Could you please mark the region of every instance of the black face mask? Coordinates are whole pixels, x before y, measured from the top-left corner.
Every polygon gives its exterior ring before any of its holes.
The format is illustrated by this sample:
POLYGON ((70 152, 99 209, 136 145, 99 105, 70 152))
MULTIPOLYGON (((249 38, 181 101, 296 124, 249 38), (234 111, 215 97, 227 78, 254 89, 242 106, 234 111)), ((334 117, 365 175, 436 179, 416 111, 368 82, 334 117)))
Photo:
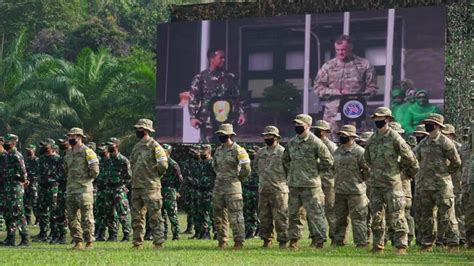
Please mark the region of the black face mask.
POLYGON ((316 128, 314 131, 314 134, 319 138, 321 138, 322 134, 320 129, 316 128))
POLYGON ((115 152, 115 148, 113 147, 108 147, 108 150, 110 153, 114 153, 115 152))
POLYGON ((304 126, 298 125, 294 127, 296 134, 300 135, 305 131, 304 126))
POLYGON ((269 146, 271 146, 275 143, 275 139, 273 138, 269 139, 264 139, 265 143, 269 146))
POLYGON ((419 143, 426 137, 424 136, 415 136, 418 144, 419 143))
POLYGON ((220 142, 222 143, 226 143, 228 141, 229 137, 228 135, 221 135, 218 137, 220 142))
POLYGON ((49 152, 50 150, 50 148, 47 148, 43 147, 42 149, 41 147, 42 154, 45 154, 49 152))
POLYGON ((208 157, 207 154, 201 154, 200 157, 201 160, 207 160, 208 157))
POLYGON ((7 151, 11 149, 11 144, 9 144, 5 143, 4 145, 3 143, 3 148, 7 151))
POLYGON ((137 138, 141 139, 145 136, 145 132, 143 131, 136 131, 136 134, 137 138))
POLYGON ((428 133, 433 131, 435 129, 435 125, 433 124, 425 124, 425 129, 428 133))
POLYGON ((379 121, 375 121, 375 124, 378 129, 379 127, 379 129, 384 127, 386 123, 386 120, 381 120, 379 121))
POLYGON ((350 138, 346 136, 340 136, 339 139, 340 144, 345 144, 349 142, 350 138))
POLYGON ((71 146, 73 146, 77 144, 77 140, 75 139, 69 139, 68 141, 71 146))

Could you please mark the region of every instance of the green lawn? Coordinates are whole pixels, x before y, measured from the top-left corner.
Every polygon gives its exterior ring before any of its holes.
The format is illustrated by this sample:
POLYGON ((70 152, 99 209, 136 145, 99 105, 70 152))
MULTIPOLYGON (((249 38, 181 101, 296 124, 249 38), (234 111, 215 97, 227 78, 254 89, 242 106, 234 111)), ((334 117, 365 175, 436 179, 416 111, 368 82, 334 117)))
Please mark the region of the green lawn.
MULTIPOLYGON (((256 265, 314 265, 322 263, 329 264, 344 264, 348 265, 363 264, 474 264, 474 252, 463 248, 458 253, 452 253, 436 247, 433 253, 421 253, 418 247, 411 246, 408 255, 400 257, 395 256, 392 248, 388 247, 383 255, 374 255, 367 249, 356 249, 352 247, 335 248, 329 247, 329 242, 323 250, 313 250, 308 247, 310 242, 308 239, 301 240, 300 251, 279 250, 277 245, 268 250, 260 248, 262 242, 258 239, 247 240, 243 251, 234 251, 230 248, 226 250, 216 250, 217 241, 193 240, 188 240, 189 235, 181 235, 181 241, 167 241, 162 251, 155 251, 151 242, 147 240, 144 251, 131 250, 131 243, 118 243, 96 242, 94 251, 75 251, 71 250, 72 245, 52 245, 34 242, 30 248, 0 248, 0 264, 33 265, 97 264, 108 265, 138 264, 199 265, 249 264, 256 265)), ((38 227, 31 227, 31 234, 37 234, 38 227)), ((185 218, 182 214, 179 219, 185 226, 185 218)), ((0 238, 5 238, 5 232, 0 232, 0 238)))

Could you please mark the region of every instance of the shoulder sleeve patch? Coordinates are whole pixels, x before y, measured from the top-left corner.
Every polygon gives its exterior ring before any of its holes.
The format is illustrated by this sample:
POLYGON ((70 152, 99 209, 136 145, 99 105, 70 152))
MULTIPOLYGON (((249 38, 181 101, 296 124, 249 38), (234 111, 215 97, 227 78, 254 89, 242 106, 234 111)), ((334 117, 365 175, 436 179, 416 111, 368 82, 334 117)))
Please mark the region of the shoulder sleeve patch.
POLYGON ((90 165, 100 162, 99 161, 96 154, 93 150, 89 148, 85 148, 86 159, 89 166, 90 165))
POLYGON ((159 162, 168 161, 167 156, 164 150, 160 145, 156 145, 154 150, 155 156, 156 161, 159 163, 159 162))
POLYGON ((250 163, 250 159, 248 154, 243 147, 238 147, 237 150, 237 158, 239 162, 239 165, 243 164, 250 163))

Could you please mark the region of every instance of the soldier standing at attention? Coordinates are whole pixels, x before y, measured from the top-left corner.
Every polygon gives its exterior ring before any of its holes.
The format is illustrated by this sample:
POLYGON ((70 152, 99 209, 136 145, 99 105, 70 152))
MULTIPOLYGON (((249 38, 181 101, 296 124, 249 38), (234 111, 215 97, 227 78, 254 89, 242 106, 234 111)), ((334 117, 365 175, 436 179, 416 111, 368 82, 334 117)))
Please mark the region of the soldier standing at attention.
POLYGON ((274 237, 273 233, 274 227, 277 234, 277 240, 281 249, 286 249, 288 238, 288 187, 286 179, 286 175, 281 158, 285 148, 279 144, 280 136, 278 128, 274 126, 267 126, 262 133, 266 146, 257 151, 253 164, 259 178, 259 192, 258 213, 260 221, 260 236, 264 242, 263 245, 264 248, 270 248, 274 237))
POLYGON ((108 229, 109 237, 107 240, 112 240, 117 238, 113 235, 117 230, 117 225, 115 220, 108 223, 106 218, 107 208, 111 203, 106 202, 112 197, 111 192, 107 188, 108 177, 110 165, 110 156, 108 151, 105 145, 100 145, 97 149, 99 157, 99 164, 100 172, 96 179, 95 178, 94 183, 96 190, 94 204, 94 212, 96 237, 96 241, 103 242, 101 241, 106 241, 105 236, 106 229, 108 229))
POLYGON ((27 174, 23 157, 18 151, 16 147, 18 140, 18 136, 12 134, 8 134, 5 139, 4 147, 7 152, 6 159, 6 174, 5 182, 6 206, 5 217, 7 228, 7 238, 3 244, 7 246, 15 246, 15 234, 18 229, 21 239, 19 246, 29 246, 29 239, 23 202, 24 194, 24 187, 28 185, 27 174))
POLYGON ((37 201, 38 197, 38 185, 37 181, 38 177, 38 158, 35 153, 36 149, 35 145, 29 145, 26 149, 26 157, 25 164, 28 175, 28 180, 29 184, 27 188, 25 188, 25 196, 24 200, 25 210, 26 219, 28 224, 31 224, 31 218, 33 214, 36 218, 38 215, 37 201))
POLYGON ((457 250, 459 245, 459 229, 455 214, 455 198, 451 176, 457 172, 461 166, 461 161, 454 143, 440 131, 445 128, 443 116, 432 112, 427 118, 422 121, 429 136, 420 142, 416 150, 416 156, 420 163, 420 169, 418 174, 420 185, 420 195, 422 208, 420 223, 422 251, 432 251, 432 246, 435 240, 433 236, 434 214, 434 208, 437 207, 439 216, 438 232, 444 232, 448 247, 452 250, 457 250))
MULTIPOLYGON (((321 174, 321 181, 322 187, 325 197, 325 215, 328 222, 329 230, 329 236, 332 241, 334 236, 335 224, 335 212, 334 208, 335 202, 335 176, 334 169, 331 169, 321 174)), ((332 156, 334 153, 337 148, 337 145, 329 139, 331 132, 330 124, 326 121, 322 120, 318 120, 312 128, 314 128, 314 133, 326 146, 329 150, 332 156)))
POLYGON ((109 237, 108 241, 116 241, 117 237, 118 225, 116 220, 116 216, 122 227, 123 237, 121 242, 129 241, 129 236, 131 231, 130 216, 130 207, 127 194, 128 192, 127 186, 131 181, 131 167, 128 159, 119 152, 119 147, 120 141, 116 138, 113 137, 106 143, 109 156, 108 165, 108 170, 106 188, 108 190, 106 204, 106 222, 110 231, 111 226, 116 231, 110 232, 109 230, 109 237))
POLYGON ((85 136, 82 129, 78 128, 72 128, 68 133, 68 142, 72 148, 66 153, 65 160, 65 171, 67 175, 67 188, 66 192, 67 196, 66 202, 67 206, 67 212, 70 230, 74 243, 74 249, 79 250, 83 249, 83 242, 86 242, 85 249, 93 249, 94 233, 93 198, 93 181, 99 173, 99 161, 94 151, 83 144, 83 140, 85 136))
POLYGON ((164 222, 164 229, 165 239, 167 238, 168 226, 167 219, 169 219, 171 226, 172 235, 172 240, 179 240, 179 234, 180 232, 178 216, 177 193, 177 188, 179 188, 183 181, 183 176, 182 176, 180 167, 176 161, 170 156, 172 151, 172 146, 164 143, 163 147, 168 157, 168 162, 169 166, 163 177, 161 181, 162 188, 161 189, 163 200, 162 214, 164 222))
POLYGON ((237 123, 242 126, 246 121, 240 98, 240 93, 237 80, 234 74, 228 72, 224 69, 225 61, 225 54, 224 50, 216 48, 212 48, 208 50, 207 55, 209 62, 209 67, 194 77, 191 83, 189 106, 190 122, 192 127, 200 128, 200 142, 210 142, 212 137, 213 123, 214 118, 216 123, 234 122, 234 115, 238 114, 238 118, 237 123))
POLYGON ((342 246, 346 244, 346 234, 349 214, 352 223, 352 227, 354 243, 357 247, 367 247, 367 231, 368 199, 366 195, 366 182, 370 175, 368 166, 364 158, 364 149, 355 143, 357 136, 355 127, 351 125, 344 125, 338 133, 341 146, 334 151, 335 187, 336 192, 335 201, 336 219, 334 240, 335 246, 342 246))
POLYGON ((212 191, 214 187, 216 177, 214 171, 212 167, 212 157, 211 153, 212 149, 211 145, 207 144, 203 144, 200 151, 200 156, 199 167, 198 171, 200 175, 198 179, 197 194, 199 194, 198 198, 197 207, 198 219, 196 226, 200 225, 204 228, 200 229, 201 233, 199 239, 210 240, 210 231, 212 227, 214 234, 214 239, 217 239, 217 231, 214 225, 212 217, 212 213, 213 209, 212 205, 213 195, 212 191))
POLYGON ((134 147, 131 154, 132 180, 132 217, 133 239, 133 248, 138 249, 143 249, 145 226, 145 218, 148 212, 149 223, 153 238, 153 243, 156 250, 161 250, 165 240, 163 226, 163 219, 161 213, 161 209, 163 204, 161 192, 161 184, 160 180, 168 168, 168 158, 165 151, 160 144, 151 137, 150 133, 155 132, 152 121, 148 119, 139 119, 135 125, 136 135, 139 141, 134 147))
MULTIPOLYGON (((244 215, 246 234, 245 238, 248 239, 254 238, 257 232, 259 222, 258 217, 258 188, 259 178, 257 174, 252 167, 252 173, 247 179, 242 182, 243 197, 244 207, 244 215)), ((247 151, 249 155, 250 160, 253 161, 255 157, 255 149, 248 149, 247 151)))
POLYGON ((418 168, 418 163, 408 145, 399 134, 389 127, 389 123, 393 118, 391 110, 385 107, 378 107, 372 117, 375 123, 377 130, 367 143, 364 155, 366 161, 370 168, 370 178, 369 178, 371 190, 370 207, 372 214, 373 252, 382 253, 384 249, 385 227, 385 220, 387 221, 394 232, 393 237, 394 246, 397 248, 397 255, 405 255, 408 243, 407 235, 408 231, 408 225, 404 214, 405 202, 405 196, 403 190, 400 169, 408 169, 410 173, 415 172, 418 168))
POLYGON ((245 230, 243 212, 242 181, 251 174, 251 164, 248 153, 232 139, 235 135, 232 124, 223 124, 219 126, 219 130, 215 132, 218 136, 219 140, 221 144, 216 150, 213 161, 213 168, 216 173, 216 177, 213 195, 213 214, 218 233, 219 248, 226 248, 228 237, 228 226, 227 221, 229 221, 232 229, 234 240, 234 249, 238 250, 243 248, 243 244, 245 239, 245 230))
POLYGON ((305 208, 307 215, 307 222, 312 240, 311 247, 316 248, 322 248, 327 237, 326 224, 326 219, 324 213, 324 194, 321 187, 321 181, 320 174, 325 172, 333 167, 333 158, 329 150, 323 142, 310 131, 312 120, 311 116, 304 114, 299 114, 293 121, 297 135, 290 140, 283 154, 282 160, 287 177, 289 189, 289 225, 288 232, 290 243, 290 249, 294 250, 298 249, 298 242, 301 237, 303 226, 300 213, 301 206, 305 208))
POLYGON ((328 121, 331 125, 332 131, 337 131, 339 127, 337 121, 341 119, 337 115, 339 111, 340 96, 361 93, 368 93, 373 96, 378 89, 375 70, 368 60, 352 54, 353 43, 350 37, 346 35, 342 35, 334 42, 336 57, 325 63, 318 72, 314 84, 314 88, 319 97, 326 100, 324 111, 323 120, 328 121))

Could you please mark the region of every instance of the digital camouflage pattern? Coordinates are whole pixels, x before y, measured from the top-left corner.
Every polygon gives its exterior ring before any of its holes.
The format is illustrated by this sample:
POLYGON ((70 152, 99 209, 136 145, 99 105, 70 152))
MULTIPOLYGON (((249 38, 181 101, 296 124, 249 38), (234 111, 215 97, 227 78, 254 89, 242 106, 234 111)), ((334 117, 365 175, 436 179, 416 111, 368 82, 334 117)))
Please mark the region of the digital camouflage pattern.
MULTIPOLYGON (((182 162, 182 174, 184 179, 183 184, 180 189, 181 193, 184 197, 183 202, 183 210, 187 213, 188 217, 188 227, 194 224, 198 218, 198 214, 197 210, 198 208, 197 177, 197 173, 199 173, 199 161, 194 152, 188 158, 182 162)), ((196 236, 200 233, 199 229, 195 225, 196 232, 196 236)))
POLYGON ((197 175, 196 190, 195 190, 197 201, 197 208, 195 220, 195 227, 197 232, 200 232, 200 238, 204 238, 208 237, 211 229, 212 228, 216 234, 212 217, 213 211, 212 200, 213 202, 213 190, 215 182, 216 175, 212 167, 212 157, 207 160, 202 160, 198 161, 198 171, 199 175, 197 175))
POLYGON ((111 235, 115 230, 116 232, 117 225, 114 220, 111 224, 111 222, 107 221, 107 207, 109 199, 113 197, 111 192, 107 188, 108 176, 110 164, 110 157, 103 157, 99 156, 99 167, 100 171, 96 179, 94 179, 95 194, 95 198, 93 206, 94 210, 95 229, 98 234, 99 240, 103 240, 104 235, 107 227, 111 235))
POLYGON ((177 188, 179 188, 183 181, 183 176, 182 176, 180 167, 176 161, 170 157, 168 157, 169 166, 167 170, 163 176, 161 180, 162 186, 161 190, 163 198, 163 203, 162 214, 164 222, 164 233, 166 236, 168 231, 168 227, 167 220, 169 219, 171 225, 171 229, 174 239, 179 238, 180 229, 179 225, 178 216, 177 193, 177 188))
POLYGON ((26 170, 28 174, 28 179, 29 185, 25 189, 24 201, 25 209, 25 215, 28 222, 31 222, 32 215, 38 216, 38 162, 39 160, 37 156, 28 156, 25 160, 25 164, 26 170))

